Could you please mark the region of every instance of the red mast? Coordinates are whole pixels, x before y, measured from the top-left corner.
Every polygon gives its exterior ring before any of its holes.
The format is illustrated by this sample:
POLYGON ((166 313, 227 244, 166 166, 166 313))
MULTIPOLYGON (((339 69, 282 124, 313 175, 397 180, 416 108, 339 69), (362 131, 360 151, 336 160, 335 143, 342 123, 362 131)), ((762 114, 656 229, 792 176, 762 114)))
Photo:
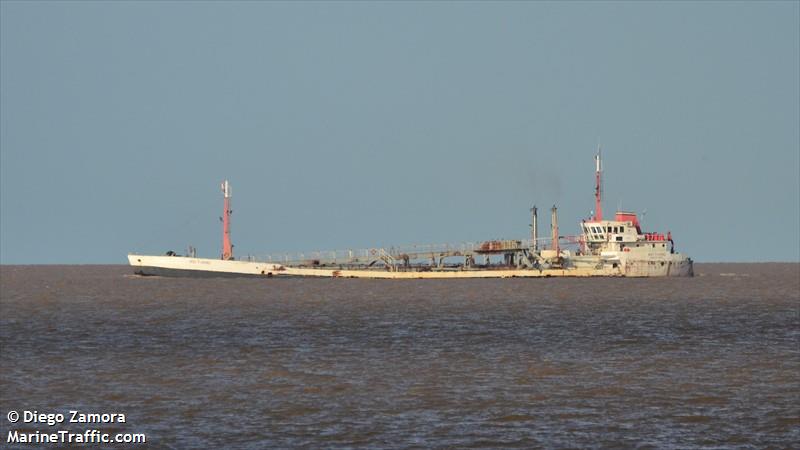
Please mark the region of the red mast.
POLYGON ((602 171, 601 158, 601 151, 598 145, 598 150, 595 157, 596 165, 596 180, 595 199, 596 203, 595 210, 594 221, 602 221, 602 208, 601 199, 602 195, 601 178, 602 171))
POLYGON ((222 253, 221 260, 229 260, 233 259, 233 246, 230 237, 230 216, 232 212, 230 205, 231 192, 229 184, 226 179, 221 185, 221 188, 224 195, 224 208, 222 220, 223 224, 223 234, 222 253))

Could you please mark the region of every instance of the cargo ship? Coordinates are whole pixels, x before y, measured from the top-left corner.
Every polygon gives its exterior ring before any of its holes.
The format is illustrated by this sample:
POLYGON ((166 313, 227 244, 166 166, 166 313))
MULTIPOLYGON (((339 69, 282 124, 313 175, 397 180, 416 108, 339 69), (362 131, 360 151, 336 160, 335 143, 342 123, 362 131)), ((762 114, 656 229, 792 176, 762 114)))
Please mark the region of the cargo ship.
POLYGON ((595 208, 590 217, 580 221, 578 235, 559 235, 557 206, 551 207, 550 236, 539 237, 538 207, 531 207, 530 237, 526 239, 493 240, 456 244, 415 245, 271 255, 234 258, 231 236, 231 188, 228 181, 223 181, 222 249, 220 258, 198 258, 192 246, 183 256, 171 250, 160 256, 129 254, 128 259, 136 274, 146 276, 233 277, 312 277, 398 279, 528 278, 553 277, 693 277, 693 260, 686 255, 676 252, 671 232, 664 233, 643 231, 638 215, 634 212, 617 211, 612 219, 604 219, 602 211, 602 165, 600 148, 595 155, 595 208))

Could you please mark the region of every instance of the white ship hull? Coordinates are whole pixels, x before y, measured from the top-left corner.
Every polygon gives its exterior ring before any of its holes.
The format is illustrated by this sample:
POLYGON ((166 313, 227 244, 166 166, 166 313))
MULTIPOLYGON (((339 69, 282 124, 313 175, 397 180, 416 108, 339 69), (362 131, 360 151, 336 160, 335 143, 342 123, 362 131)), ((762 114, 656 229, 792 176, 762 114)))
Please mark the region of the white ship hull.
POLYGON ((172 256, 156 256, 129 254, 128 259, 136 274, 142 275, 161 276, 207 277, 271 277, 279 274, 280 265, 245 261, 228 260, 172 256))
POLYGON ((678 258, 669 258, 663 261, 655 260, 628 260, 624 267, 625 276, 630 277, 689 277, 693 276, 693 263, 690 259, 683 257, 678 258))
POLYGON ((207 277, 317 277, 340 278, 397 279, 457 279, 480 278, 532 278, 555 277, 644 277, 693 276, 692 262, 687 258, 664 261, 664 265, 650 261, 631 260, 626 265, 606 263, 599 267, 600 260, 596 259, 594 264, 581 264, 561 269, 513 269, 509 268, 414 271, 393 271, 377 269, 349 269, 294 267, 271 263, 171 256, 151 256, 130 254, 127 259, 137 275, 207 277))

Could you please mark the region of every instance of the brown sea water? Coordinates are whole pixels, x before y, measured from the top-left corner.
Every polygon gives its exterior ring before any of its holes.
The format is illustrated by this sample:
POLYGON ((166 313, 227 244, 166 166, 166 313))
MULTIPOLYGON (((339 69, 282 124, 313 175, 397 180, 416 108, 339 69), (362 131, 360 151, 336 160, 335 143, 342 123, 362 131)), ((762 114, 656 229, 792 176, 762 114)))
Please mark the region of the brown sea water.
POLYGON ((562 447, 669 448, 800 448, 800 264, 699 264, 694 279, 515 279, 493 280, 208 279, 140 278, 123 266, 4 266, 0 268, 0 427, 4 449, 8 430, 54 430, 46 425, 10 424, 5 416, 9 410, 123 412, 128 423, 54 428, 147 433, 147 445, 115 445, 108 448, 183 448, 477 447, 558 448, 562 447))

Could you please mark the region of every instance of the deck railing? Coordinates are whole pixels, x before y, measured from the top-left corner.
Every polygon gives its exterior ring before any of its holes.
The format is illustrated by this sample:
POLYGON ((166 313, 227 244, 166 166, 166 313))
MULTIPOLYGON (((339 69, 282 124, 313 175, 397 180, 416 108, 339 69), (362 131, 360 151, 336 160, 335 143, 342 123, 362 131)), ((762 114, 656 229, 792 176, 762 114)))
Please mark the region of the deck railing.
MULTIPOLYGON (((388 255, 397 260, 402 260, 405 254, 412 260, 435 258, 443 256, 448 257, 472 254, 478 253, 486 242, 510 242, 502 239, 489 241, 433 244, 416 244, 369 248, 339 250, 275 253, 256 255, 249 255, 238 258, 244 260, 259 261, 277 264, 343 264, 362 263, 367 264, 371 262, 380 260, 382 254, 388 255)), ((552 239, 548 237, 537 239, 539 249, 551 248, 552 239)), ((559 240, 560 246, 573 244, 577 241, 571 236, 562 236, 559 240)), ((532 240, 527 239, 513 241, 519 242, 519 249, 531 248, 532 240)), ((513 248, 503 248, 513 252, 513 248)))

